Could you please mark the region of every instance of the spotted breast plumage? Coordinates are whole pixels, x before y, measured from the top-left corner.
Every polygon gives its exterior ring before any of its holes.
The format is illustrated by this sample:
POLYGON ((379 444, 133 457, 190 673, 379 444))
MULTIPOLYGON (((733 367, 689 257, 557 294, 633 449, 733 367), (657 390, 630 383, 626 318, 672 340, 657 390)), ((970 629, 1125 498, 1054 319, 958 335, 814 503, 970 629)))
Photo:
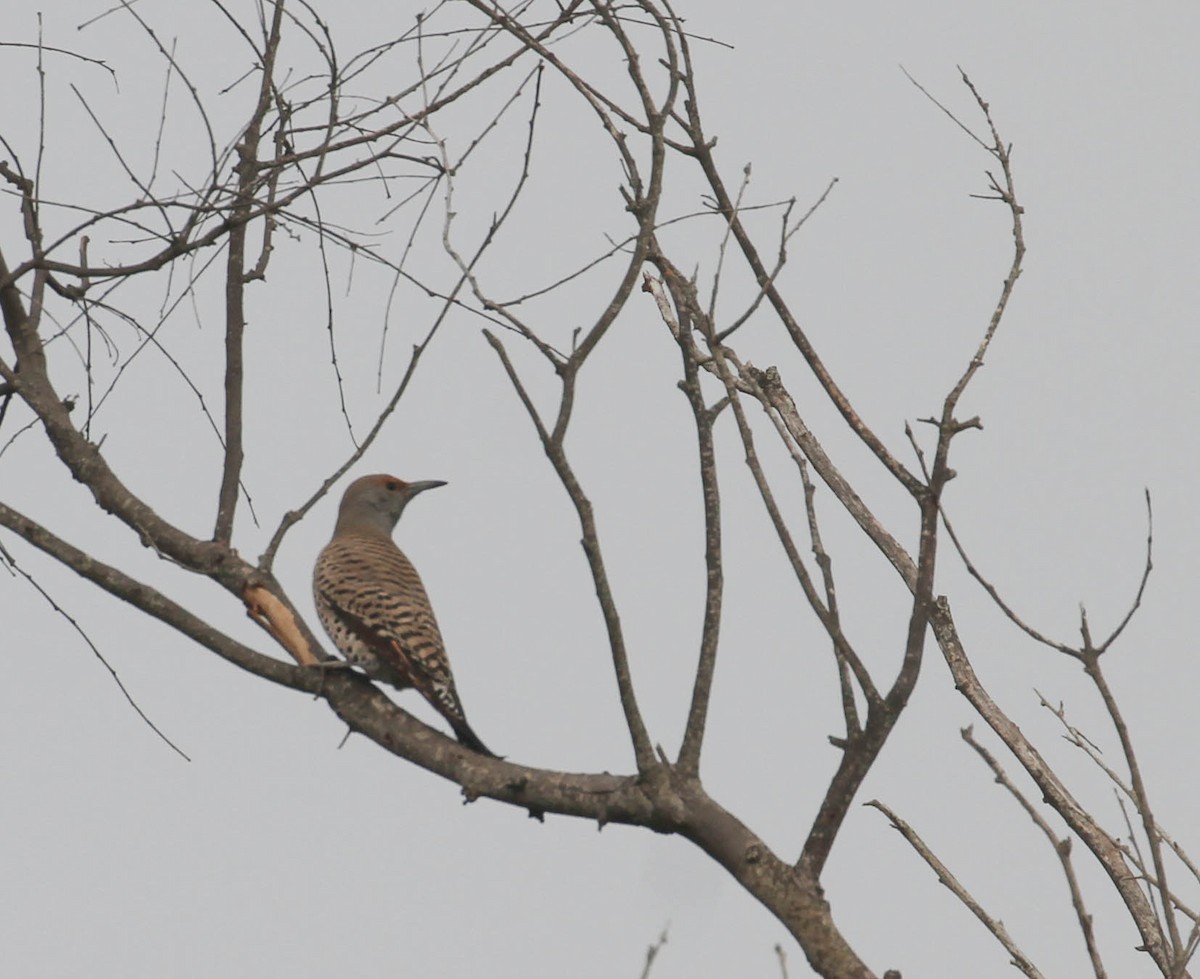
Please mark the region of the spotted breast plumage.
POLYGON ((479 753, 494 756, 469 726, 461 704, 439 627, 423 583, 413 565, 392 540, 392 532, 407 503, 422 491, 444 485, 441 481, 406 482, 388 475, 363 476, 350 485, 343 496, 333 537, 318 556, 313 575, 314 598, 321 623, 345 659, 372 678, 402 689, 414 686, 449 723, 461 743, 479 753))

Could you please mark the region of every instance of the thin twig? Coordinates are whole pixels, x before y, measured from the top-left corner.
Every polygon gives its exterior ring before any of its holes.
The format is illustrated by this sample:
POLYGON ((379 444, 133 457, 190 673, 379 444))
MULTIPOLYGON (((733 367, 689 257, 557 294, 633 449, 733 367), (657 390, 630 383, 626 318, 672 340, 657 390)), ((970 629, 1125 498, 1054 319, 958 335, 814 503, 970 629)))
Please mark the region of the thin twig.
POLYGON ((1066 879, 1071 900, 1090 961, 1095 979, 1106 979, 1106 973, 1095 938, 1092 916, 1087 910, 1071 856, 1071 839, 1067 837, 1060 838, 1042 815, 1017 787, 996 758, 974 738, 972 727, 961 729, 961 735, 993 773, 996 781, 1005 788, 1048 840, 1060 861, 1066 879))
POLYGON ((648 273, 644 274, 642 290, 654 296, 660 312, 680 351, 684 376, 680 384, 691 409, 697 440, 700 486, 704 515, 705 593, 700 645, 689 710, 677 762, 680 771, 692 777, 699 778, 700 761, 718 652, 724 587, 721 505, 713 432, 713 427, 718 411, 707 404, 701 382, 700 364, 705 358, 695 341, 694 330, 710 339, 713 335, 711 318, 699 307, 694 287, 680 278, 677 270, 661 254, 656 239, 651 259, 664 269, 678 318, 674 315, 660 282, 648 273))
POLYGON ((1043 975, 1014 942, 1001 921, 990 916, 979 903, 936 856, 911 826, 894 814, 890 808, 877 800, 872 800, 864 804, 882 812, 938 877, 938 881, 948 888, 976 917, 1004 948, 1011 958, 1012 964, 1030 979, 1043 979, 1043 975))
POLYGON ((582 532, 581 543, 587 558, 607 632, 619 694, 639 771, 646 772, 656 765, 654 750, 634 691, 623 631, 603 556, 592 506, 567 459, 558 430, 548 431, 514 367, 502 343, 488 331, 484 331, 485 337, 500 359, 504 370, 536 429, 544 450, 576 509, 582 532))
POLYGON ((663 930, 658 938, 647 947, 644 967, 640 979, 646 979, 650 976, 652 967, 657 957, 668 941, 669 923, 663 930))
MULTIPOLYGON (((243 439, 244 350, 247 222, 242 220, 230 230, 225 277, 225 332, 224 421, 225 449, 213 539, 225 543, 231 541, 244 456, 243 439)), ((237 200, 230 212, 235 221, 251 213, 254 207, 254 193, 260 177, 259 148, 264 119, 270 107, 274 82, 274 68, 280 42, 284 5, 278 2, 275 6, 269 35, 262 54, 262 76, 257 103, 238 148, 237 184, 237 200)), ((271 213, 273 202, 266 205, 267 214, 271 213)))
POLYGON ((91 650, 96 659, 103 665, 126 700, 138 716, 154 733, 158 738, 185 761, 190 762, 191 758, 180 748, 152 721, 135 700, 115 670, 76 619, 65 610, 58 603, 34 578, 31 574, 19 566, 8 550, 0 543, 0 562, 22 577, 57 613, 65 619, 91 650))

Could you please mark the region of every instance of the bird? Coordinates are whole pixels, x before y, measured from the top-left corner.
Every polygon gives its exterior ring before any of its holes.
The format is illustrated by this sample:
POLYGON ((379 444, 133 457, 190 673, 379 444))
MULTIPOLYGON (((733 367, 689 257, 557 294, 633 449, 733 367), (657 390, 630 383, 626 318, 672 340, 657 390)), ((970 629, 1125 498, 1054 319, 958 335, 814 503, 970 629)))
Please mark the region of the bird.
POLYGON ((467 722, 432 605, 416 569, 392 539, 393 531, 407 504, 420 493, 447 484, 439 480, 408 482, 384 473, 357 478, 344 492, 332 538, 317 557, 313 573, 314 600, 321 624, 347 662, 362 669, 369 677, 402 689, 413 687, 442 715, 452 728, 459 742, 480 754, 495 758, 467 722))

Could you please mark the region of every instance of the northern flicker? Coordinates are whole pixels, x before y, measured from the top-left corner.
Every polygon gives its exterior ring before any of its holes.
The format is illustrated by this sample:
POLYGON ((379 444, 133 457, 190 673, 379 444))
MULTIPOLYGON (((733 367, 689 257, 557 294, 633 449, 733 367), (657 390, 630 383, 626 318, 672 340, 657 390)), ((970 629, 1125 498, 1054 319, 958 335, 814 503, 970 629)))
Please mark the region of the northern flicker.
POLYGON ((495 757, 471 729, 464 714, 434 612, 417 571, 391 538, 394 529, 407 503, 424 490, 446 485, 441 481, 406 482, 390 475, 361 476, 344 493, 332 539, 321 552, 314 567, 313 585, 316 608, 323 627, 348 662, 363 669, 370 677, 401 689, 415 687, 449 723, 461 743, 479 753, 495 757))

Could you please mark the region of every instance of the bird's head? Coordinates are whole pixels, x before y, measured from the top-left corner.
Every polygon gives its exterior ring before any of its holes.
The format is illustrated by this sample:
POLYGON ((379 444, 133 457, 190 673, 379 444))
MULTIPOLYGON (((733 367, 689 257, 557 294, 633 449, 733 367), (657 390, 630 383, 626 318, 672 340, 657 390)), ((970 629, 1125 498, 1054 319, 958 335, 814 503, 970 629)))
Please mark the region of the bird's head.
POLYGON ((360 477, 348 486, 344 494, 340 505, 335 535, 350 532, 361 532, 381 533, 389 537, 408 502, 423 491, 445 485, 445 481, 433 480, 407 482, 385 473, 360 477))

